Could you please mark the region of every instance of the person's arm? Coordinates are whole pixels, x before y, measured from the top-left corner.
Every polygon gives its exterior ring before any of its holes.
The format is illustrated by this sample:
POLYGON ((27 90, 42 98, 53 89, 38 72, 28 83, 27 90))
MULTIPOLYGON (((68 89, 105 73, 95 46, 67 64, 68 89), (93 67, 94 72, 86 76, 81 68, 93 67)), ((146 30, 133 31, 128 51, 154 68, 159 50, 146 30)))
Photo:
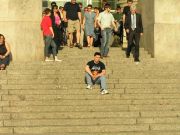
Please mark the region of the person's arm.
POLYGON ((142 37, 143 33, 143 28, 142 19, 141 15, 139 15, 139 19, 140 27, 140 34, 142 37))
POLYGON ((98 27, 97 26, 97 16, 96 14, 94 21, 94 28, 98 27))
POLYGON ((97 23, 101 29, 102 31, 103 29, 101 23, 101 15, 100 13, 97 19, 97 23))
POLYGON ((86 20, 84 15, 82 27, 84 29, 85 24, 86 20))
POLYGON ((123 16, 123 23, 125 26, 125 18, 126 18, 124 13, 123 16))
POLYGON ((52 37, 54 38, 54 32, 52 27, 49 27, 49 28, 52 33, 52 37))
POLYGON ((96 78, 99 77, 107 75, 106 74, 106 70, 104 70, 106 69, 102 70, 102 72, 97 75, 96 78))
POLYGON ((66 13, 65 9, 63 12, 64 23, 65 22, 67 22, 66 13))
POLYGON ((112 21, 112 25, 113 25, 115 31, 117 32, 118 31, 117 26, 114 21, 112 21))
POLYGON ((2 57, 3 59, 7 57, 10 53, 10 48, 8 43, 5 43, 5 46, 7 51, 2 57))
POLYGON ((115 31, 118 31, 117 27, 115 23, 115 20, 112 14, 112 24, 114 28, 115 31))
POLYGON ((122 17, 123 21, 123 26, 125 24, 125 20, 126 18, 125 14, 126 10, 125 12, 126 8, 127 7, 124 7, 123 12, 123 19, 122 17))
POLYGON ((64 22, 67 22, 67 9, 68 5, 67 7, 68 3, 67 2, 64 6, 63 15, 64 22))
POLYGON ((78 12, 78 16, 80 23, 82 23, 82 19, 81 16, 82 18, 81 12, 78 12))
POLYGON ((129 33, 129 21, 131 20, 127 19, 130 17, 128 15, 125 20, 125 22, 124 27, 127 33, 129 33))
POLYGON ((86 72, 91 76, 93 77, 93 75, 89 67, 89 65, 86 65, 85 69, 85 73, 86 72))

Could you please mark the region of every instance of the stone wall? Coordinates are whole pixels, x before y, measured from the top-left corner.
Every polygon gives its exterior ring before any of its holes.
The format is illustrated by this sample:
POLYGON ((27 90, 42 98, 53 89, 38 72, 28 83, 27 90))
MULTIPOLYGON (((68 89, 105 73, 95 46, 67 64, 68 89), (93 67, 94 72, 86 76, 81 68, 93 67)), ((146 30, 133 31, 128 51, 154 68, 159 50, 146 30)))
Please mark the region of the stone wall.
POLYGON ((43 43, 42 36, 40 28, 40 24, 42 11, 42 0, 1 0, 0 17, 0 33, 4 34, 6 38, 6 40, 10 45, 12 52, 13 60, 16 61, 31 61, 42 60, 43 58, 43 43))
POLYGON ((139 4, 142 5, 141 8, 141 12, 143 17, 144 31, 144 35, 142 39, 142 41, 143 45, 148 52, 159 61, 180 61, 180 44, 179 46, 180 40, 180 14, 179 16, 180 10, 180 5, 179 0, 139 0, 139 4))

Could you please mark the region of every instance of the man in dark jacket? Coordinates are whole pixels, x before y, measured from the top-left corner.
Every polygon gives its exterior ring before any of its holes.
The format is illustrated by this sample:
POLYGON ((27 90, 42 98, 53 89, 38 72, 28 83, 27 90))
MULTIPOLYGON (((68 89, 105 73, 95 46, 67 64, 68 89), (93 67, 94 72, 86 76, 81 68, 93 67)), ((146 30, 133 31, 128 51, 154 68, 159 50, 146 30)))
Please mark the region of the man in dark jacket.
POLYGON ((141 15, 138 13, 136 13, 136 6, 135 5, 131 6, 131 13, 127 16, 125 22, 125 26, 124 24, 126 32, 129 34, 128 43, 128 47, 126 53, 126 57, 129 58, 132 47, 132 43, 136 44, 135 45, 134 61, 135 61, 137 65, 140 62, 139 57, 139 46, 140 36, 144 35, 143 34, 143 27, 141 15))

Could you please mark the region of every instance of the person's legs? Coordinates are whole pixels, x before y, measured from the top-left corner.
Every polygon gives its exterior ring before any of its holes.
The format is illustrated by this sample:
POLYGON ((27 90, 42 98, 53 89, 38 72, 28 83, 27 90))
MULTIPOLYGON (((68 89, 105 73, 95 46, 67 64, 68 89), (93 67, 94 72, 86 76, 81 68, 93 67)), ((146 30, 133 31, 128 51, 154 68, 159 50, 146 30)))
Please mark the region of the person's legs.
POLYGON ((68 20, 68 25, 67 30, 69 38, 69 41, 70 47, 73 47, 73 38, 74 26, 74 22, 72 20, 68 20))
POLYGON ((54 59, 56 55, 57 57, 57 47, 55 42, 51 37, 51 44, 50 44, 52 48, 53 54, 54 59))
POLYGON ((81 31, 80 42, 81 45, 84 46, 84 31, 81 27, 81 31))
POLYGON ((110 41, 112 37, 112 31, 109 27, 106 31, 106 42, 104 52, 104 56, 108 56, 109 48, 110 45, 110 41))
POLYGON ((120 30, 120 43, 123 44, 123 22, 121 20, 120 25, 121 23, 120 30))
POLYGON ((77 44, 80 44, 80 34, 81 36, 80 30, 77 30, 76 32, 77 44))
POLYGON ((82 49, 82 45, 80 45, 80 41, 81 33, 80 28, 80 24, 79 20, 75 20, 77 21, 74 21, 74 27, 76 31, 76 40, 77 46, 81 49, 82 49))
POLYGON ((49 56, 49 48, 51 44, 51 37, 50 36, 46 36, 44 37, 45 45, 44 50, 44 54, 46 58, 47 60, 49 56))
POLYGON ((92 35, 90 38, 90 45, 92 48, 94 40, 93 36, 92 35))
POLYGON ((106 80, 105 76, 100 76, 102 77, 97 78, 95 81, 96 84, 100 84, 101 88, 101 90, 106 90, 107 88, 106 84, 106 80))
POLYGON ((102 41, 101 42, 101 46, 100 53, 101 51, 101 56, 104 56, 105 51, 106 39, 107 41, 106 37, 107 39, 106 33, 106 29, 105 29, 101 31, 102 41))
POLYGON ((92 78, 87 72, 85 75, 86 82, 88 86, 89 85, 92 86, 93 84, 92 78))
POLYGON ((87 39, 88 47, 90 47, 90 40, 91 40, 89 35, 88 37, 87 35, 87 39))
POLYGON ((139 33, 135 33, 135 50, 134 59, 135 61, 139 61, 139 48, 140 34, 139 33))
POLYGON ((0 70, 5 70, 6 65, 5 64, 1 64, 0 66, 0 70))
POLYGON ((69 39, 70 47, 73 47, 73 33, 68 33, 69 39))
POLYGON ((60 62, 63 60, 59 60, 57 57, 57 48, 56 44, 52 38, 51 43, 51 45, 53 53, 54 60, 60 62))
POLYGON ((130 55, 131 50, 134 37, 134 32, 133 31, 129 33, 128 44, 126 52, 126 56, 129 57, 130 55))

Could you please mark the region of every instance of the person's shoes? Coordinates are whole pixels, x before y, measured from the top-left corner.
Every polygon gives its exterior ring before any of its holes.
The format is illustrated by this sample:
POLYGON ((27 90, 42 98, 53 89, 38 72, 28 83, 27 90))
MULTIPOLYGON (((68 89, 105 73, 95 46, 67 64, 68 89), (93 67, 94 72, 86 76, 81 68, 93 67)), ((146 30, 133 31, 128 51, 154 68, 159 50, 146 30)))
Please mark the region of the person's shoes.
POLYGON ((81 45, 77 48, 82 49, 83 49, 83 47, 81 45))
POLYGON ((126 55, 126 58, 130 58, 130 55, 126 55))
POLYGON ((48 59, 46 57, 45 62, 49 62, 54 60, 48 59))
POLYGON ((72 48, 73 48, 73 45, 71 43, 69 47, 72 48))
POLYGON ((77 43, 76 45, 79 49, 83 49, 84 48, 80 45, 82 44, 77 43))
POLYGON ((62 60, 56 58, 54 61, 57 62, 62 62, 62 60))
POLYGON ((101 92, 102 95, 109 94, 109 92, 105 89, 104 88, 101 92))
POLYGON ((137 66, 140 62, 140 60, 139 59, 135 59, 134 61, 137 66))
POLYGON ((87 85, 86 89, 92 89, 92 86, 91 85, 87 85))

